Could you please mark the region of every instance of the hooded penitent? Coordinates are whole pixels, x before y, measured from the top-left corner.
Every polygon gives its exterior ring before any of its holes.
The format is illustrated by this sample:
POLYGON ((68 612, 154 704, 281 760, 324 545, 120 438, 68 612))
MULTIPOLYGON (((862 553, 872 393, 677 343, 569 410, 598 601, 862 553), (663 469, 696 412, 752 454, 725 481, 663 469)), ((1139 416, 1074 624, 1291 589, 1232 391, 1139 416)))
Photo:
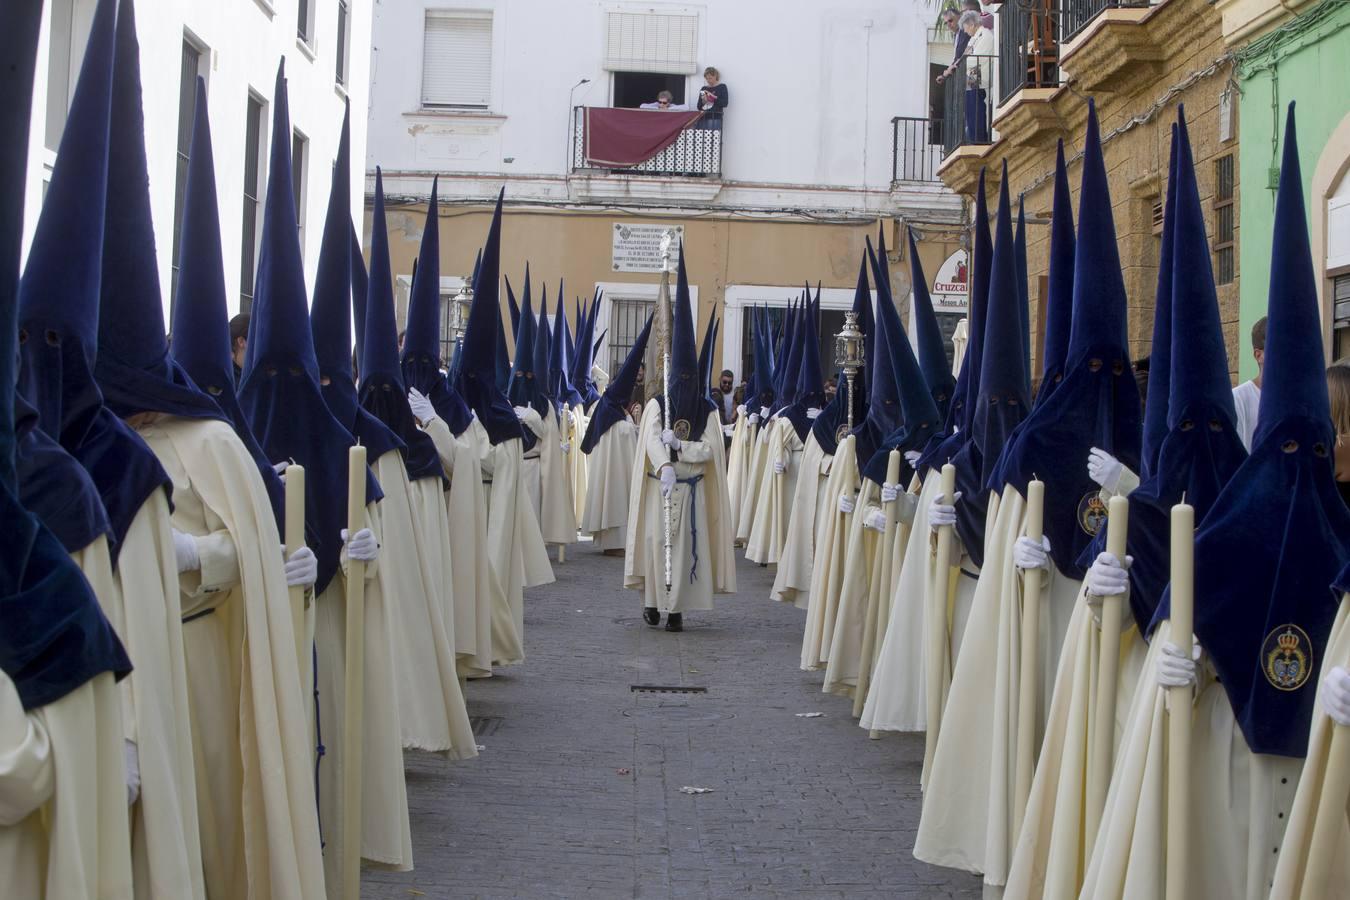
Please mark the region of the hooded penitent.
POLYGON ((783 349, 775 375, 775 399, 772 405, 774 412, 780 412, 790 406, 795 400, 798 369, 801 353, 799 337, 801 320, 805 306, 805 301, 798 306, 790 305, 785 319, 784 330, 783 349))
MULTIPOLYGON (((533 346, 533 362, 536 386, 541 390, 549 405, 548 411, 556 417, 556 409, 554 405, 558 399, 552 384, 553 366, 553 330, 549 324, 547 292, 541 290, 540 306, 533 346)), ((544 410, 540 410, 541 417, 546 414, 544 410)))
POLYGON ((636 384, 638 367, 642 364, 646 351, 654 317, 650 315, 619 370, 611 381, 591 415, 581 446, 583 453, 590 454, 606 431, 626 418, 628 404, 636 384))
MULTIPOLYGON (((1195 632, 1211 659, 1251 752, 1296 757, 1305 756, 1323 652, 1340 599, 1331 586, 1350 557, 1350 516, 1334 482, 1332 452, 1337 440, 1331 422, 1322 346, 1322 334, 1295 129, 1294 106, 1290 103, 1275 208, 1265 365, 1257 426, 1250 455, 1225 486, 1197 531, 1195 542, 1195 579, 1205 589, 1195 608, 1195 632)), ((1210 414, 1193 425, 1207 431, 1212 412, 1177 407, 1178 373, 1173 374, 1171 417, 1210 414)), ((1165 597, 1154 620, 1161 621, 1170 614, 1170 598, 1165 597)))
POLYGON ((441 316, 440 279, 440 254, 438 220, 437 185, 434 179, 419 254, 418 274, 410 293, 407 322, 401 359, 402 373, 407 387, 418 390, 430 400, 437 413, 455 436, 461 435, 471 422, 472 414, 467 405, 442 371, 441 341, 439 332, 441 316))
POLYGON ((1056 567, 1069 578, 1080 580, 1085 571, 1078 561, 1105 520, 1105 509, 1099 497, 1099 486, 1088 477, 1085 463, 1092 447, 1103 449, 1137 472, 1141 437, 1141 408, 1128 354, 1126 323, 1127 305, 1094 104, 1090 102, 1076 243, 1072 323, 1064 377, 1050 397, 1036 407, 1005 451, 995 489, 1010 485, 1023 494, 1029 481, 1036 477, 1046 483, 1044 525, 1056 567))
MULTIPOLYGON (((289 118, 284 68, 279 67, 275 85, 269 177, 245 368, 239 391, 239 403, 269 459, 294 461, 306 467, 306 541, 319 559, 315 595, 322 593, 338 569, 342 541, 340 533, 347 523, 348 450, 356 441, 328 409, 321 392, 319 368, 310 331, 291 174, 289 118)), ((377 501, 381 495, 373 476, 368 476, 366 502, 377 501)))
POLYGON ((598 317, 601 294, 597 291, 589 308, 589 313, 579 320, 578 331, 576 337, 576 357, 573 362, 572 381, 582 395, 584 405, 588 408, 600 398, 600 393, 597 389, 591 374, 594 365, 595 347, 595 330, 598 317))
MULTIPOLYGON (((872 312, 870 284, 867 272, 868 262, 865 255, 860 263, 852 310, 855 314, 859 329, 864 335, 864 353, 865 371, 857 373, 854 380, 852 403, 855 426, 865 418, 867 407, 867 393, 874 367, 876 329, 872 312)), ((812 424, 811 430, 825 455, 831 456, 837 451, 838 443, 847 432, 849 389, 846 375, 841 369, 835 372, 836 393, 812 424)))
MULTIPOLYGON (((24 192, 10 190, 0 202, 0 389, 0 485, 0 514, 6 524, 0 567, 0 667, 14 684, 25 711, 57 701, 104 671, 121 678, 131 671, 131 664, 78 567, 57 538, 19 503, 14 460, 16 437, 9 401, 15 396, 18 328, 17 272, 24 192)), ((0 155, 0 175, 9 186, 21 183, 27 154, 31 87, 41 13, 41 4, 16 4, 0 15, 0 65, 8 74, 5 97, 0 102, 0 121, 7 137, 0 155)), ((73 106, 66 136, 98 137, 95 155, 59 160, 53 174, 53 184, 63 169, 66 185, 76 181, 74 165, 96 165, 101 181, 108 120, 105 81, 101 118, 78 124, 73 106)), ((115 1, 100 0, 75 102, 84 94, 83 114, 97 113, 100 105, 90 103, 85 81, 103 53, 105 64, 109 56, 115 1)), ((98 266, 96 245, 87 265, 98 266)), ((102 208, 102 193, 92 205, 102 208)), ((100 216, 95 235, 103 230, 100 216)))
POLYGON ((457 388, 477 417, 494 445, 510 439, 523 437, 521 426, 505 396, 498 386, 498 359, 505 363, 504 340, 500 315, 498 286, 500 266, 500 239, 503 192, 499 195, 473 286, 473 298, 460 355, 462 359, 457 365, 459 377, 457 388), (504 343, 499 354, 498 342, 504 343))
POLYGON ((814 423, 809 416, 809 410, 814 409, 822 416, 825 403, 823 373, 820 359, 818 327, 819 303, 818 297, 815 304, 808 304, 803 323, 801 337, 802 355, 798 371, 794 403, 782 413, 791 422, 799 440, 804 442, 814 423))
POLYGON ((945 422, 952 400, 956 380, 952 374, 939 324, 933 308, 926 278, 922 266, 913 232, 907 232, 911 270, 911 280, 914 293, 914 317, 919 365, 939 415, 939 422, 945 422))
POLYGON ((711 375, 713 346, 716 338, 717 318, 714 314, 709 320, 699 352, 699 361, 700 383, 711 400, 711 375))
POLYGON ((670 409, 664 409, 664 397, 657 396, 679 440, 701 441, 709 415, 716 408, 709 399, 706 390, 700 384, 695 329, 692 317, 689 286, 682 245, 678 262, 676 293, 673 304, 673 324, 670 352, 670 409))
POLYGON ((284 500, 284 485, 262 451, 237 401, 230 347, 228 316, 214 169, 204 79, 197 78, 196 103, 182 213, 177 291, 173 311, 170 356, 198 387, 207 393, 233 424, 235 432, 258 466, 280 527, 284 500))
MULTIPOLYGON (((575 347, 563 306, 561 301, 558 306, 553 363, 556 373, 558 403, 575 408, 583 406, 584 400, 572 376, 575 347)), ((577 324, 580 328, 580 318, 577 324)))
POLYGON ((968 438, 953 460, 957 475, 957 488, 964 495, 957 507, 957 529, 966 551, 977 565, 983 565, 984 537, 989 489, 1001 491, 1001 485, 990 485, 992 470, 1015 428, 1023 421, 1029 408, 1022 350, 1021 297, 1016 286, 1016 256, 1005 164, 996 223, 996 233, 990 265, 989 288, 982 343, 978 392, 972 394, 972 419, 968 438))
POLYGON ((992 247, 985 191, 985 173, 982 169, 977 189, 973 227, 974 234, 967 319, 968 323, 968 340, 967 349, 942 431, 935 435, 923 451, 917 470, 922 474, 931 469, 938 469, 955 457, 969 436, 979 389, 980 367, 984 344, 985 319, 992 259, 992 247))
POLYGON ((550 404, 537 366, 539 357, 535 349, 536 344, 541 343, 538 331, 539 321, 534 315, 531 300, 527 294, 522 307, 520 323, 515 333, 516 342, 509 399, 512 407, 531 407, 542 416, 551 414, 550 404))
MULTIPOLYGON (((158 488, 169 489, 168 477, 147 445, 105 405, 95 375, 109 161, 116 3, 104 0, 98 6, 59 150, 19 288, 18 300, 20 373, 17 386, 24 409, 24 430, 39 429, 55 440, 87 470, 100 495, 115 550, 144 501, 158 488)), ((42 508, 43 519, 69 549, 84 547, 106 529, 104 518, 90 501, 42 508)), ((43 464, 46 459, 64 459, 60 454, 41 454, 42 436, 33 434, 19 460, 25 495, 47 495, 41 483, 63 490, 59 472, 43 464)))
MULTIPOLYGON (((401 439, 406 447, 404 457, 409 481, 432 477, 445 478, 436 447, 430 436, 419 429, 411 410, 398 356, 398 331, 396 322, 381 172, 377 166, 373 219, 369 287, 366 306, 365 342, 360 358, 359 395, 362 408, 374 415, 401 439)), ((422 281, 431 283, 424 272, 422 281)))

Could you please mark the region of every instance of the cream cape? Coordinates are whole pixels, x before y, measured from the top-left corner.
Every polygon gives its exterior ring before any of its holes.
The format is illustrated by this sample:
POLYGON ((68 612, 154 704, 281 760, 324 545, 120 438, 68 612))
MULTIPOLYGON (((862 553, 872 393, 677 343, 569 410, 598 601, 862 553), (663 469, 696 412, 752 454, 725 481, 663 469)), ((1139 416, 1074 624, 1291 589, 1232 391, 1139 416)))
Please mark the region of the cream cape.
POLYGON ((204 887, 178 574, 167 497, 157 489, 139 508, 122 543, 108 604, 118 609, 120 615, 110 617, 136 670, 121 682, 125 736, 136 744, 142 781, 140 798, 131 810, 133 881, 137 898, 204 898, 204 887))
POLYGON ((569 471, 569 489, 574 502, 573 513, 575 522, 581 522, 586 505, 588 493, 590 457, 581 451, 580 446, 585 434, 588 422, 588 418, 580 407, 564 409, 563 413, 567 427, 562 440, 569 446, 565 457, 569 471))
POLYGON ((47 705, 25 712, 13 682, 0 670, 0 873, 4 873, 3 895, 28 900, 65 900, 71 898, 126 900, 133 896, 121 706, 112 673, 103 673, 47 705))
POLYGON ((443 494, 450 522, 448 567, 453 581, 452 594, 455 648, 459 673, 472 679, 491 675, 492 655, 491 618, 494 598, 501 590, 494 585, 487 549, 483 544, 487 534, 487 506, 481 470, 474 448, 464 439, 455 437, 441 419, 436 418, 426 425, 425 430, 435 444, 444 469, 450 475, 451 489, 443 494))
POLYGON ((401 731, 404 748, 443 753, 456 760, 476 757, 476 746, 459 683, 454 646, 453 580, 449 571, 450 555, 448 515, 441 478, 425 478, 409 483, 402 455, 391 449, 374 461, 373 469, 385 497, 374 509, 379 519, 383 562, 379 569, 389 626, 401 731))
POLYGON ((538 437, 535 446, 525 454, 522 472, 544 543, 565 545, 576 542, 576 523, 568 475, 568 466, 561 449, 561 437, 557 418, 553 415, 541 416, 531 408, 521 422, 538 437))
POLYGON ((748 534, 746 558, 762 564, 777 564, 780 560, 787 533, 803 447, 790 420, 780 417, 772 426, 766 460, 761 477, 756 513, 748 534), (775 462, 782 462, 785 468, 783 474, 776 473, 775 462))
POLYGON ((731 516, 730 523, 730 530, 734 536, 739 531, 740 509, 740 499, 745 486, 749 456, 748 450, 755 436, 747 415, 738 414, 733 431, 732 441, 728 449, 727 480, 731 516))
POLYGON ((874 578, 879 580, 879 534, 863 524, 870 510, 880 508, 880 487, 869 479, 863 478, 847 535, 834 622, 823 687, 824 692, 852 697, 858 680, 865 626, 874 578))
MULTIPOLYGON (((395 563, 392 558, 366 563, 364 585, 364 686, 362 768, 362 858, 390 869, 409 870, 413 864, 391 630, 382 569, 395 563)), ((345 703, 346 557, 344 551, 341 568, 314 603, 315 688, 318 694, 319 743, 325 750, 319 761, 319 806, 327 893, 330 898, 342 897, 341 861, 344 853, 340 825, 343 806, 342 788, 343 776, 342 737, 345 703)), ((374 532, 384 554, 387 546, 380 528, 380 518, 374 504, 367 505, 367 526, 374 532)))
POLYGON ((221 421, 165 417, 138 430, 173 481, 173 528, 195 537, 201 569, 180 574, 186 653, 204 870, 208 895, 235 897, 323 897, 324 883, 313 784, 292 614, 275 517, 256 465, 231 426, 221 421))
POLYGON ((800 460, 791 510, 771 596, 775 600, 794 603, 800 609, 808 608, 812 568, 814 561, 814 543, 816 524, 821 516, 826 493, 823 489, 828 477, 834 456, 824 454, 813 434, 809 432, 800 460))
POLYGON ((600 550, 621 549, 626 545, 628 518, 628 508, 635 457, 637 451, 636 426, 627 418, 614 424, 600 437, 590 455, 587 491, 580 529, 590 534, 600 550))
POLYGON ((739 487, 741 494, 737 499, 740 505, 735 534, 736 540, 747 543, 758 512, 759 497, 765 469, 772 468, 768 465, 769 451, 769 442, 766 435, 770 434, 776 420, 769 420, 760 423, 746 439, 744 473, 739 487))
POLYGON ((656 399, 647 401, 638 430, 639 448, 633 461, 629 505, 629 528, 626 547, 624 587, 642 591, 643 605, 669 612, 712 609, 714 593, 735 593, 736 587, 733 543, 729 528, 730 513, 725 478, 724 448, 716 412, 710 412, 702 441, 685 441, 674 466, 678 481, 672 494, 672 590, 664 590, 664 509, 656 470, 669 461, 669 452, 661 440, 661 412, 656 399), (701 478, 695 485, 683 480, 701 478), (698 569, 693 572, 696 551, 698 569))
POLYGON ((852 524, 852 515, 841 513, 838 508, 838 498, 843 494, 853 496, 861 484, 854 449, 854 441, 850 436, 842 442, 833 458, 829 477, 823 489, 825 496, 821 502, 814 543, 815 552, 800 663, 801 669, 814 670, 827 662, 831 647, 847 549, 847 537, 852 524))

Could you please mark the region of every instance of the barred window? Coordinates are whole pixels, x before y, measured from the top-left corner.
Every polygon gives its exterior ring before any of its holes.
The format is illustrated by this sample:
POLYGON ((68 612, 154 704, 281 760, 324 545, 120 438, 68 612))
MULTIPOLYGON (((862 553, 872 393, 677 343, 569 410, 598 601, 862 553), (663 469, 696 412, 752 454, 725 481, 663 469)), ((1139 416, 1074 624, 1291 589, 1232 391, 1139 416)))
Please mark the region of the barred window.
POLYGON ((1229 153, 1215 160, 1215 190, 1213 204, 1215 219, 1215 236, 1213 248, 1215 256, 1215 277, 1217 285, 1231 284, 1235 279, 1236 258, 1235 235, 1236 223, 1235 182, 1235 154, 1229 153))

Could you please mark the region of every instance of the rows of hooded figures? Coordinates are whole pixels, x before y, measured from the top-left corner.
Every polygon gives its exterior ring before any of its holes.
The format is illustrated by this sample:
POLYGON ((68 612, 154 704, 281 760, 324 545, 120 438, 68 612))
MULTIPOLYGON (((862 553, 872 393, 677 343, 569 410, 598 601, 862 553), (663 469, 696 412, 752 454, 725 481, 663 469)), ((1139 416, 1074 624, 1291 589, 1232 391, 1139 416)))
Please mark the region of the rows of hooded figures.
POLYGON ((1095 108, 1090 101, 1076 227, 1063 146, 1057 154, 1039 390, 1032 389, 1024 214, 1011 208, 1005 165, 991 231, 982 172, 975 206, 968 346, 954 378, 911 234, 908 248, 914 297, 911 341, 895 308, 884 240, 860 264, 853 311, 866 340, 862 367, 837 374, 838 394, 824 405, 816 347, 818 310, 807 295, 776 335, 760 320, 751 327, 754 366, 728 454, 733 531, 751 561, 777 565, 771 597, 805 611, 800 667, 823 673, 823 690, 850 699, 853 715, 874 739, 889 731, 925 733, 922 815, 911 852, 922 861, 981 874, 985 895, 1012 898, 1325 898, 1350 892, 1350 606, 1350 514, 1333 478, 1334 434, 1292 105, 1288 111, 1271 259, 1271 286, 1258 421, 1248 443, 1240 433, 1190 141, 1182 109, 1173 130, 1146 397, 1141 395, 1129 356, 1126 298, 1095 108))
MULTIPOLYGON (((570 452, 605 414, 592 363, 599 298, 577 309, 575 342, 560 308, 552 334, 545 304, 535 320, 528 291, 512 364, 499 305, 502 202, 500 195, 476 269, 466 329, 453 361, 441 357, 438 208, 433 185, 401 348, 379 172, 367 268, 352 221, 348 122, 344 119, 313 290, 306 286, 296 226, 284 68, 277 72, 260 256, 243 366, 232 360, 205 83, 198 81, 170 339, 166 334, 150 212, 136 24, 132 0, 98 0, 64 135, 27 260, 19 273, 23 190, 4 191, 0 323, 0 463, 7 528, 0 587, 0 859, 6 896, 33 898, 355 898, 362 865, 405 871, 414 866, 403 751, 414 749, 466 761, 479 753, 464 700, 465 683, 524 661, 524 589, 554 581, 547 545, 575 543, 579 520, 600 538, 623 546, 627 508, 586 491, 587 454, 570 452)), ((17 78, 0 106, 7 128, 0 179, 12 188, 23 182, 41 3, 21 3, 0 12, 0 54, 17 78)))

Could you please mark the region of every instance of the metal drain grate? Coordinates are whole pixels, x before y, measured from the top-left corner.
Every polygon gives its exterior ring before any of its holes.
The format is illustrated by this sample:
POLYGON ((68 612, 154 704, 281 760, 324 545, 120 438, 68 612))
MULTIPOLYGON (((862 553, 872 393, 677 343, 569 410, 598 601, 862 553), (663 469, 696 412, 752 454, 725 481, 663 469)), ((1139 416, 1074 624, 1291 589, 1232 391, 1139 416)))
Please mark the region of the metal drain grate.
POLYGON ((679 686, 635 684, 630 685, 630 691, 634 693, 692 694, 706 694, 708 689, 701 686, 679 686))
POLYGON ((473 734, 477 737, 489 736, 495 734, 504 720, 502 716, 475 716, 470 718, 473 734))

